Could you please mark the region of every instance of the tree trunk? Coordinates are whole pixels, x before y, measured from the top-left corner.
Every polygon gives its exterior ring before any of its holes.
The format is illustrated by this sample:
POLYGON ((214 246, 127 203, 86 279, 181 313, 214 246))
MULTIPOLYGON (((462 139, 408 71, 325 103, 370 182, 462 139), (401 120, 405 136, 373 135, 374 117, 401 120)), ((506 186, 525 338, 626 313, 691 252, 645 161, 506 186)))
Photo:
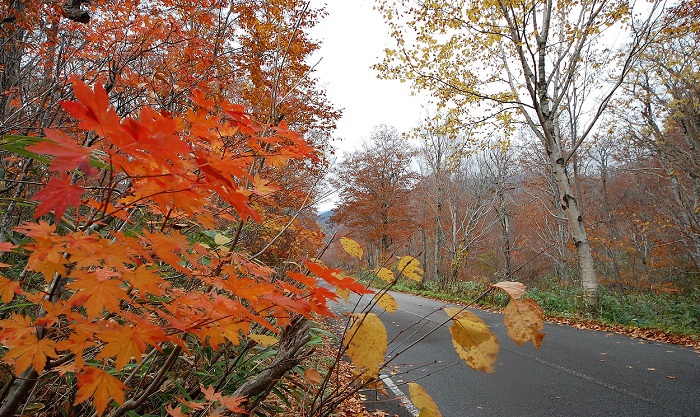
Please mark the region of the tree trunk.
POLYGON ((581 279, 584 291, 584 299, 589 306, 597 304, 598 288, 598 279, 594 267, 593 258, 582 214, 572 188, 566 166, 566 161, 557 143, 552 140, 547 145, 547 151, 556 185, 560 195, 558 203, 568 220, 571 233, 576 247, 581 274, 581 279))
POLYGON ((501 236, 503 248, 504 260, 503 279, 510 279, 512 272, 511 249, 511 234, 509 214, 506 207, 505 196, 505 192, 501 187, 498 191, 498 195, 497 214, 499 218, 502 230, 501 236))
POLYGON ((0 48, 0 73, 0 127, 0 134, 7 134, 6 127, 12 125, 9 121, 11 111, 9 111, 10 103, 16 94, 20 94, 19 88, 21 80, 20 73, 23 53, 24 51, 22 45, 27 32, 18 22, 24 12, 24 3, 20 0, 10 0, 8 10, 8 16, 0 16, 4 20, 0 25, 0 41, 2 45, 0 48))
MULTIPOLYGON (((589 306, 597 305, 598 289, 598 279, 594 267, 593 257, 587 235, 579 201, 577 201, 566 166, 575 151, 575 146, 572 150, 570 155, 565 155, 562 149, 563 136, 560 130, 557 103, 551 103, 548 87, 550 81, 545 70, 546 62, 547 38, 550 22, 546 21, 542 34, 538 38, 538 45, 540 49, 538 59, 539 66, 537 76, 538 85, 536 94, 540 103, 534 103, 536 108, 541 129, 541 137, 546 150, 559 196, 557 203, 566 216, 577 251, 585 302, 589 306)), ((554 83, 554 97, 558 97, 558 85, 554 83)))
MULTIPOLYGON (((427 270, 428 254, 427 247, 428 243, 428 239, 426 230, 423 228, 421 228, 422 248, 422 262, 425 267, 426 265, 427 270)), ((420 281, 418 285, 421 290, 425 288, 425 279, 424 279, 420 281)))
MULTIPOLYGON (((434 247, 433 260, 434 264, 433 266, 434 280, 440 280, 441 273, 440 268, 441 260, 441 256, 440 249, 442 245, 441 215, 442 207, 442 203, 438 201, 437 206, 437 213, 435 219, 435 226, 434 247)), ((440 198, 439 194, 437 198, 440 198)))

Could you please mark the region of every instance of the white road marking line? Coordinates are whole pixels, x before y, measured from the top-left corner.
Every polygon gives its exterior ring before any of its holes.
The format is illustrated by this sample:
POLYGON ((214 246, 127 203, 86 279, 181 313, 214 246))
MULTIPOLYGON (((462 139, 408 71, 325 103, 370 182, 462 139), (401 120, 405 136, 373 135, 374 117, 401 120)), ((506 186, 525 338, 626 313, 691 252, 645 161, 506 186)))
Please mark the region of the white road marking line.
POLYGON ((579 378, 590 382, 604 388, 609 389, 638 400, 666 409, 667 408, 650 399, 612 384, 610 384, 574 370, 544 360, 536 357, 531 357, 537 362, 547 366, 567 373, 579 378))
POLYGON ((381 374, 379 377, 384 383, 394 394, 401 402, 409 413, 410 413, 414 416, 418 416, 420 414, 420 410, 411 402, 408 396, 404 394, 390 378, 386 375, 381 374))

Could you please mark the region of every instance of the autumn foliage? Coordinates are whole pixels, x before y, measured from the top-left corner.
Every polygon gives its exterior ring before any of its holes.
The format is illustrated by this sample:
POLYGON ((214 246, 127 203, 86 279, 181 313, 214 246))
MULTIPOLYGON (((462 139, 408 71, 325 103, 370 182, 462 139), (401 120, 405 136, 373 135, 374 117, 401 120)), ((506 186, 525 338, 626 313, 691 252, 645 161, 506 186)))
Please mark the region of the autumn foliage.
MULTIPOLYGON (((274 127, 255 122, 240 105, 209 99, 197 91, 193 96, 195 107, 179 117, 143 107, 138 119, 117 117, 104 88, 98 85, 93 90, 76 78, 72 86, 77 100, 62 103, 64 108, 93 139, 90 146, 80 146, 73 137, 58 130, 47 130, 47 137, 26 148, 26 153, 49 156, 51 178, 32 198, 37 203, 34 218, 41 218, 52 212, 55 222, 29 221, 14 229, 24 237, 18 244, 4 243, 2 248, 14 262, 8 268, 24 267, 26 271, 15 278, 0 278, 0 285, 6 318, 0 321, 0 342, 8 349, 2 358, 17 379, 37 379, 50 373, 77 378, 76 405, 91 400, 99 414, 104 413, 113 399, 118 410, 129 410, 141 405, 138 399, 161 385, 164 375, 155 376, 141 390, 124 382, 126 375, 158 357, 168 358, 162 369, 167 370, 202 346, 217 351, 225 345, 236 345, 262 331, 277 338, 296 316, 328 315, 327 301, 338 296, 317 285, 317 279, 293 272, 281 277, 238 246, 239 230, 209 239, 201 232, 214 229, 223 219, 230 222, 259 221, 261 216, 251 206, 257 197, 267 194, 268 182, 261 177, 262 166, 282 167, 294 160, 317 159, 314 149, 283 122, 274 127)), ((366 292, 351 279, 339 279, 327 268, 308 262, 308 268, 337 287, 366 292)), ((217 402, 230 410, 241 410, 241 401, 208 393, 205 402, 217 402)), ((183 407, 192 409, 195 405, 182 400, 183 407)))
MULTIPOLYGON (((284 122, 273 126, 255 122, 240 105, 209 99, 197 91, 192 98, 195 107, 183 115, 174 115, 143 108, 138 119, 116 116, 104 88, 98 85, 92 89, 76 78, 71 81, 76 99, 61 105, 93 139, 90 146, 81 146, 69 135, 57 129, 23 149, 30 158, 49 157, 50 180, 31 198, 37 202, 34 218, 15 228, 23 237, 19 244, 3 243, 2 249, 15 264, 3 264, 7 268, 24 268, 23 274, 0 280, 6 318, 0 321, 0 342, 7 350, 1 359, 14 376, 3 408, 7 411, 26 385, 56 374, 70 386, 74 377, 76 389, 67 408, 91 402, 98 414, 119 415, 143 406, 150 395, 161 388, 166 378, 206 348, 213 354, 245 343, 249 346, 286 344, 285 335, 299 323, 299 317, 331 316, 327 303, 346 291, 364 294, 373 292, 338 270, 310 260, 302 270, 282 272, 265 265, 238 244, 243 223, 260 221, 260 214, 251 207, 257 196, 264 196, 271 185, 261 177, 263 167, 280 168, 296 160, 315 160, 315 151, 304 139, 289 130, 284 122), (239 225, 230 233, 213 229, 223 220, 239 225), (320 279, 335 287, 335 293, 318 284, 320 279), (156 374, 144 371, 158 362, 156 374), (43 219, 52 213, 53 223, 43 219)), ((347 351, 366 383, 376 380, 388 341, 377 336, 384 326, 375 314, 364 315, 347 334, 347 351)), ((211 385, 187 384, 202 396, 174 396, 166 408, 172 416, 202 409, 247 413, 251 397, 226 394, 211 385)), ((464 312, 448 312, 460 330, 454 334, 456 350, 473 349, 464 359, 475 369, 471 357, 489 352, 479 337, 488 330, 479 319, 463 319, 464 312)), ((522 291, 516 283, 496 285, 513 295, 516 313, 530 318, 505 321, 523 329, 513 338, 541 343, 541 312, 533 314, 516 303, 522 291)), ((396 263, 397 273, 419 281, 423 272, 415 257, 405 256, 396 263)), ((362 259, 363 250, 355 241, 346 238, 341 242, 350 255, 362 259)), ((396 310, 386 292, 376 301, 382 308, 396 310)), ((487 361, 493 362, 496 353, 487 353, 487 361)))

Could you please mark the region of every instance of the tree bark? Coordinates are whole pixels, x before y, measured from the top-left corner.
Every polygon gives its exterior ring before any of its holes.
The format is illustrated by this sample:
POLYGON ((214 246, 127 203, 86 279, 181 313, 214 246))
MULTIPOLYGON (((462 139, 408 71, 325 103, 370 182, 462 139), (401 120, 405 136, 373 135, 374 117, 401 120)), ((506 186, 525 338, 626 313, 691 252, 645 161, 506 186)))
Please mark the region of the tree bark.
POLYGON ((32 366, 22 373, 19 377, 15 379, 13 384, 8 393, 7 397, 5 397, 0 405, 0 417, 13 417, 22 403, 27 400, 29 394, 36 383, 39 376, 32 366))
POLYGON ((561 150, 553 139, 547 142, 547 151, 552 171, 559 194, 558 204, 567 218, 578 256, 579 266, 581 270, 581 280, 584 292, 584 299, 589 306, 596 305, 598 296, 598 279, 595 271, 592 253, 588 239, 583 216, 579 207, 579 203, 575 197, 566 167, 566 162, 561 150))
MULTIPOLYGON (((439 281, 441 276, 440 266, 441 264, 441 254, 440 250, 442 245, 442 230, 441 228, 442 204, 439 200, 437 203, 437 213, 435 219, 435 223, 434 250, 433 257, 434 267, 433 271, 434 275, 434 280, 439 281)), ((438 198, 440 198, 440 189, 438 186, 438 198)))
MULTIPOLYGON (((233 396, 246 397, 245 408, 250 414, 284 375, 312 354, 313 349, 301 350, 311 339, 309 332, 312 323, 300 316, 293 319, 291 324, 281 335, 277 354, 271 365, 263 370, 252 379, 244 384, 235 391, 233 396)), ((218 410, 219 414, 227 411, 223 407, 218 410)))
MULTIPOLYGON (((7 94, 14 89, 19 89, 21 79, 20 74, 23 52, 23 40, 27 32, 18 22, 24 12, 24 3, 20 0, 10 0, 7 16, 3 16, 3 21, 0 25, 1 30, 0 42, 2 46, 0 49, 0 66, 3 70, 0 73, 0 126, 9 126, 8 122, 10 102, 12 101, 14 94, 7 94)), ((0 134, 6 134, 5 127, 0 127, 0 134)), ((15 94, 19 94, 18 90, 15 94)))
POLYGON ((500 183, 496 186, 499 187, 497 193, 498 201, 496 211, 498 217, 501 225, 501 237, 503 248, 504 260, 503 279, 510 279, 512 272, 511 247, 511 235, 510 220, 506 205, 505 194, 505 189, 504 191, 505 184, 500 183))

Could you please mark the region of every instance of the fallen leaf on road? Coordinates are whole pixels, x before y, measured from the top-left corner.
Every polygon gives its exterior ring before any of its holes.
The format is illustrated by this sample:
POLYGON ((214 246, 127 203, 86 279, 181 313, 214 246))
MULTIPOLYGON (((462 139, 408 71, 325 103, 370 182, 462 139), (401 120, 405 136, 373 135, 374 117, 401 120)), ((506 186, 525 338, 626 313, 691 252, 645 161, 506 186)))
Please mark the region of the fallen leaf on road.
POLYGON ((671 379, 674 380, 678 378, 675 376, 669 376, 671 375, 667 376, 668 379, 671 379))
POLYGON ((647 368, 648 371, 654 371, 657 369, 653 368, 647 368))

